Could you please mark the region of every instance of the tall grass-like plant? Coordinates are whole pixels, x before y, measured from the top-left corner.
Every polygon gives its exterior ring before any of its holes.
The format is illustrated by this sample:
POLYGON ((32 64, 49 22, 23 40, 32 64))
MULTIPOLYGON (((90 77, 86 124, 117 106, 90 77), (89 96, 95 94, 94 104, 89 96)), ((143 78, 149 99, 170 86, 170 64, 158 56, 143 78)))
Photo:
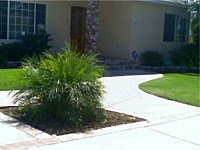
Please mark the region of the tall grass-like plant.
POLYGON ((28 112, 29 113, 25 115, 30 119, 37 121, 61 121, 68 124, 76 127, 93 122, 103 121, 105 118, 105 111, 103 107, 101 102, 103 93, 104 93, 103 86, 99 79, 102 75, 104 68, 100 66, 96 58, 96 55, 92 53, 82 54, 77 53, 75 48, 71 46, 66 44, 60 53, 52 54, 54 53, 44 53, 39 57, 34 57, 26 59, 23 64, 24 73, 20 79, 22 88, 16 95, 17 97, 16 101, 21 103, 19 104, 25 107, 28 112))

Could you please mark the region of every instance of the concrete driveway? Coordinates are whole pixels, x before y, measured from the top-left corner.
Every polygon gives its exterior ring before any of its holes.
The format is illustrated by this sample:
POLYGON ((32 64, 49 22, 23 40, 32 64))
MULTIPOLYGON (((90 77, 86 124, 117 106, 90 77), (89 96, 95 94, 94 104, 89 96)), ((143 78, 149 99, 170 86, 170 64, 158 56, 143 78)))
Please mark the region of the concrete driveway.
POLYGON ((171 101, 144 93, 143 91, 139 90, 138 85, 143 82, 162 77, 161 73, 151 75, 133 75, 127 76, 105 77, 100 80, 104 83, 107 92, 104 96, 104 102, 106 109, 124 113, 132 115, 146 119, 146 121, 130 124, 106 128, 99 130, 92 131, 89 133, 70 134, 61 136, 51 136, 58 141, 56 142, 44 145, 34 145, 28 148, 31 149, 39 149, 44 150, 57 149, 61 149, 102 150, 115 150, 130 149, 147 150, 145 149, 154 150, 175 150, 200 150, 200 108, 187 105, 171 101))

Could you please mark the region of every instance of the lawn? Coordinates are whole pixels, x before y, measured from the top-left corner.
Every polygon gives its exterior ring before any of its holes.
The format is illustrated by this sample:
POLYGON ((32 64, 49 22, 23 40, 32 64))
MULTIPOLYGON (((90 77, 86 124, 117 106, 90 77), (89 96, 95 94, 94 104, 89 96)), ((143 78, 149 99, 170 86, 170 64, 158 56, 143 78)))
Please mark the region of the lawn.
POLYGON ((16 90, 20 88, 19 87, 16 81, 16 80, 19 76, 19 75, 22 71, 22 69, 0 69, 0 91, 12 90, 16 90))
POLYGON ((176 74, 172 73, 174 74, 164 74, 164 77, 147 82, 143 83, 144 84, 139 85, 139 88, 146 92, 157 96, 166 98, 172 100, 187 104, 195 106, 200 106, 199 88, 200 86, 199 80, 200 78, 199 74, 186 73, 184 74, 176 74))

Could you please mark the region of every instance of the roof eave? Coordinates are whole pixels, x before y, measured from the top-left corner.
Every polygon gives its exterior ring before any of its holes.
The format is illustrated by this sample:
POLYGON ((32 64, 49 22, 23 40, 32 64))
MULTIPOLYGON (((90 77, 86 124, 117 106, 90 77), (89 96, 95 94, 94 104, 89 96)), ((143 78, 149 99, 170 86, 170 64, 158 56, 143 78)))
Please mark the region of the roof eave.
POLYGON ((176 2, 172 2, 164 0, 146 0, 149 2, 161 4, 172 6, 184 8, 188 8, 189 6, 190 5, 183 4, 176 2))

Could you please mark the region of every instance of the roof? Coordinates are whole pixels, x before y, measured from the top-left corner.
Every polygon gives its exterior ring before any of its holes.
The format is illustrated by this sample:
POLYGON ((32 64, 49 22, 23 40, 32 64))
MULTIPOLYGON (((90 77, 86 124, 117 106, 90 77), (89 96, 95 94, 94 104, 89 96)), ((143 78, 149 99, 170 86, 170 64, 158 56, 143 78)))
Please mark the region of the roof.
POLYGON ((187 8, 189 6, 182 1, 180 0, 145 0, 147 1, 155 3, 158 3, 168 5, 179 7, 187 8))
MULTIPOLYGON (((138 2, 148 2, 161 4, 166 5, 173 6, 177 7, 188 8, 188 5, 184 3, 184 0, 108 0, 111 1, 130 1, 135 2, 133 1, 138 2)), ((109 1, 107 0, 98 0, 101 1, 109 1)))

